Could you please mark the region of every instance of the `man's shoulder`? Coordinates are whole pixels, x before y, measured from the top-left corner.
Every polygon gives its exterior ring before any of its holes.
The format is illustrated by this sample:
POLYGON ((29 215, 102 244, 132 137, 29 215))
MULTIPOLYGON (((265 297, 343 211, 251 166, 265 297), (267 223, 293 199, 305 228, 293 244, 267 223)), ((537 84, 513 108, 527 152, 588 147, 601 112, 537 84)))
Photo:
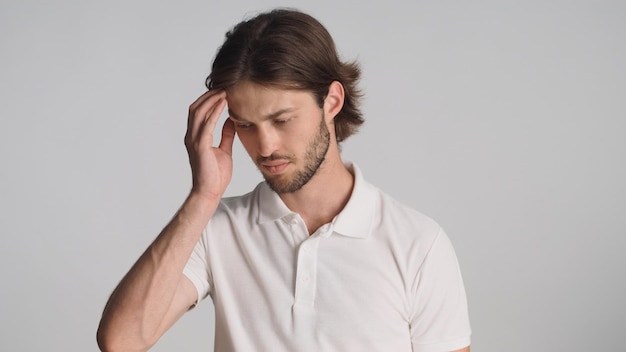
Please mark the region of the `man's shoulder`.
POLYGON ((442 228, 437 221, 408 204, 401 201, 376 186, 369 185, 372 198, 371 218, 368 222, 370 229, 368 239, 378 244, 378 247, 387 249, 391 255, 407 265, 405 269, 417 270, 432 248, 441 236, 443 232, 442 228))
POLYGON ((376 211, 378 220, 381 227, 394 229, 396 234, 405 234, 411 237, 418 235, 418 237, 435 237, 441 230, 440 224, 431 217, 418 210, 413 206, 399 200, 395 197, 375 186, 371 185, 377 193, 378 203, 376 211))
POLYGON ((399 200, 378 186, 369 182, 363 175, 358 167, 353 164, 349 165, 355 176, 355 185, 353 196, 348 204, 348 213, 352 218, 369 219, 369 229, 382 236, 395 238, 403 242, 407 241, 424 240, 428 242, 436 237, 442 228, 437 222, 414 207, 399 200))
POLYGON ((249 192, 244 194, 233 196, 223 197, 221 200, 216 213, 232 213, 249 212, 259 204, 259 199, 261 195, 261 190, 263 186, 263 183, 259 183, 256 187, 249 192))
POLYGON ((259 210, 259 192, 261 184, 260 184, 249 192, 241 195, 223 197, 220 201, 218 206, 207 225, 207 231, 212 234, 221 233, 228 231, 232 231, 235 226, 251 226, 258 222, 259 210))
POLYGON ((378 205, 378 212, 385 215, 391 216, 404 217, 416 220, 417 221, 436 224, 436 222, 429 216, 423 213, 415 207, 398 199, 397 197, 374 185, 366 181, 365 184, 371 194, 375 195, 378 205))

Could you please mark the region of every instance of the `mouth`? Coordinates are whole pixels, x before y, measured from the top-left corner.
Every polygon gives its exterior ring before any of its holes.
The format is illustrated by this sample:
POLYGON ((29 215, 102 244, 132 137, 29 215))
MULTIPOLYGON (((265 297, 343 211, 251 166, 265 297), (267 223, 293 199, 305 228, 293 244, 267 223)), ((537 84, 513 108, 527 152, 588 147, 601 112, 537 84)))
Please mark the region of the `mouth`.
POLYGON ((290 162, 285 160, 275 160, 271 161, 267 161, 260 164, 260 165, 268 174, 275 175, 281 174, 288 167, 290 162))

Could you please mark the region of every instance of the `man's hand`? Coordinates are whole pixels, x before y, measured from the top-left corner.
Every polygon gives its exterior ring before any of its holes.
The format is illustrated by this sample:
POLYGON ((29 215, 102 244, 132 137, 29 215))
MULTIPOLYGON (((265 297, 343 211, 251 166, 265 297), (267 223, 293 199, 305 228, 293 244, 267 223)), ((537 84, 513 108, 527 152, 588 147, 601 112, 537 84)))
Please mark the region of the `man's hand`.
POLYGON ((235 133, 234 123, 228 118, 223 126, 221 141, 218 148, 213 146, 213 133, 218 120, 226 104, 226 93, 222 90, 211 90, 199 97, 189 108, 188 126, 185 138, 185 143, 189 156, 193 181, 192 192, 219 200, 229 184, 232 177, 232 149, 235 133))
POLYGON ((228 119, 224 125, 219 147, 213 147, 213 133, 217 122, 226 104, 226 94, 222 91, 209 91, 196 100, 190 107, 187 133, 185 139, 193 176, 193 187, 190 194, 174 217, 121 281, 107 302, 98 331, 98 344, 103 351, 147 351, 173 323, 190 308, 198 298, 195 286, 183 274, 184 267, 208 222, 218 206, 219 202, 231 179, 232 173, 232 146, 235 134, 233 122, 228 119))

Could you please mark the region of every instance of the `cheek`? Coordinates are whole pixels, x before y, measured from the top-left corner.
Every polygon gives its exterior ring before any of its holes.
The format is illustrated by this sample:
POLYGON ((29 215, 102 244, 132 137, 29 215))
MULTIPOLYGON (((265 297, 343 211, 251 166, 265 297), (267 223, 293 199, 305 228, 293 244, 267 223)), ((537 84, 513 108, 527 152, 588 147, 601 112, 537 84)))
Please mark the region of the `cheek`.
POLYGON ((252 133, 246 132, 242 132, 244 133, 237 131, 237 135, 245 150, 252 156, 252 152, 254 152, 255 144, 254 139, 251 134, 252 133))

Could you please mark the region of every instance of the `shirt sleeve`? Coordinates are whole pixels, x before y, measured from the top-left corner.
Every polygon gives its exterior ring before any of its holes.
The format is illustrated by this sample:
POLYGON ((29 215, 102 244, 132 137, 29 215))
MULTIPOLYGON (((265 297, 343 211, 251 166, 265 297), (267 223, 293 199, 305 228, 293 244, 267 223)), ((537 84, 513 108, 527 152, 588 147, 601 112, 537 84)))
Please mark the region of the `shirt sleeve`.
POLYGON ((198 300, 194 303, 196 304, 207 296, 211 287, 210 281, 211 281, 209 268, 207 260, 207 249, 206 245, 207 231, 208 226, 204 230, 200 239, 196 245, 182 273, 195 285, 198 295, 198 300))
POLYGON ((414 352, 436 352, 451 351, 469 346, 471 333, 466 294, 456 255, 448 236, 440 229, 420 268, 412 287, 413 299, 412 310, 410 318, 410 329, 412 344, 414 352))

